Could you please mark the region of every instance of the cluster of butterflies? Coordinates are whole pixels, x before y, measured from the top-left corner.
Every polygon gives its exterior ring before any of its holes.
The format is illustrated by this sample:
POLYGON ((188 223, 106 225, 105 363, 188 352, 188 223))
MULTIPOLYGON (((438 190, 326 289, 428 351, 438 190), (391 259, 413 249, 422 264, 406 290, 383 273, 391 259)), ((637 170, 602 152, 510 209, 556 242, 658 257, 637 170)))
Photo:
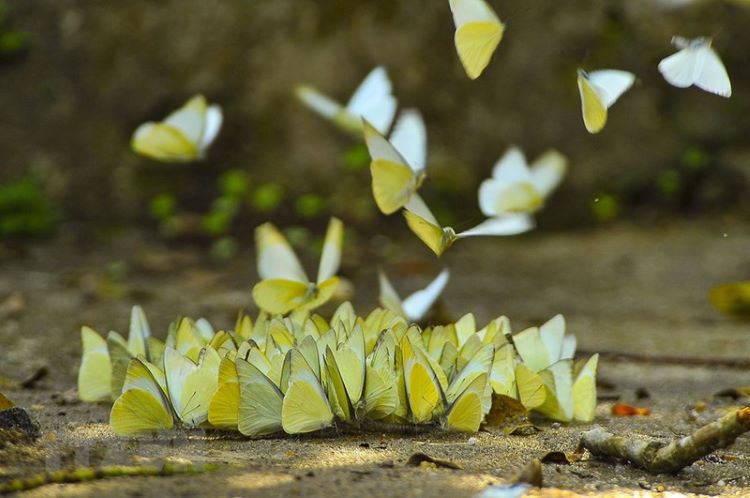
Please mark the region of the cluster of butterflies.
POLYGON ((565 320, 559 315, 542 325, 512 335, 507 317, 497 318, 478 331, 471 313, 448 325, 421 328, 391 310, 379 307, 365 317, 358 317, 348 301, 338 307, 330 320, 306 311, 297 311, 285 317, 261 312, 255 321, 240 313, 233 331, 215 331, 207 321, 182 318, 170 325, 165 343, 153 337, 141 307, 133 307, 128 339, 113 331, 104 339, 91 328, 82 327, 83 355, 77 383, 81 399, 92 402, 114 400, 110 417, 111 428, 119 435, 135 435, 182 426, 238 431, 245 436, 260 436, 278 433, 298 434, 321 430, 339 424, 429 424, 453 431, 476 432, 492 406, 493 393, 517 398, 525 407, 557 421, 592 421, 596 404, 597 355, 574 364, 575 337, 565 334, 565 320))

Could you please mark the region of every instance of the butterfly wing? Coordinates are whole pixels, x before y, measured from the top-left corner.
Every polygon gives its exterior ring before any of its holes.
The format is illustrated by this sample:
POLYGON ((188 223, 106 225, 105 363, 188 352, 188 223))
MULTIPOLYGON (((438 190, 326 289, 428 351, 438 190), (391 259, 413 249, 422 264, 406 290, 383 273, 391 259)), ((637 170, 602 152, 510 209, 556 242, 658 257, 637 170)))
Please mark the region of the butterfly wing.
POLYGON ((341 252, 343 241, 343 224, 338 218, 332 217, 329 223, 323 246, 317 279, 317 283, 320 284, 334 276, 339 269, 341 258, 341 252))
POLYGON ((302 266, 293 250, 284 236, 270 223, 266 223, 256 228, 255 232, 258 272, 259 276, 263 279, 283 279, 307 283, 309 280, 302 266))
POLYGON ((390 142, 406 161, 407 164, 417 173, 424 171, 426 167, 427 145, 427 140, 425 124, 420 113, 415 109, 405 109, 401 113, 390 136, 390 142))
POLYGON ((658 66, 660 72, 668 83, 676 87, 682 88, 686 88, 694 84, 700 72, 700 65, 702 64, 700 52, 692 47, 689 46, 661 60, 658 66))
POLYGON ((604 103, 603 98, 581 70, 579 72, 577 81, 582 105, 582 113, 585 126, 588 132, 593 134, 601 131, 605 126, 607 119, 607 107, 604 103))
POLYGON ((122 394, 115 400, 110 415, 110 425, 116 434, 129 436, 173 428, 174 421, 170 405, 159 383, 154 377, 155 369, 151 369, 141 360, 133 358, 128 366, 122 394))
POLYGON ((456 29, 454 39, 457 52, 466 72, 470 79, 475 79, 479 77, 488 64, 504 33, 504 26, 494 12, 484 0, 451 0, 450 5, 456 29))
POLYGON ((204 132, 201 140, 200 147, 201 152, 205 152, 210 145, 214 142, 220 130, 223 123, 223 113, 221 107, 218 105, 210 105, 206 112, 206 119, 204 132))
POLYGON ((370 72, 357 89, 347 104, 346 109, 350 114, 359 118, 363 118, 372 124, 380 133, 385 133, 390 127, 394 117, 397 105, 396 99, 392 96, 392 86, 384 67, 377 67, 370 72))
POLYGON ((597 402, 596 385, 596 376, 598 364, 598 353, 589 358, 579 372, 572 387, 573 409, 573 419, 582 422, 590 422, 593 420, 597 402))
POLYGON ((477 236, 507 236, 520 234, 528 231, 534 228, 535 224, 533 217, 526 214, 507 214, 502 216, 489 219, 470 229, 457 234, 456 238, 463 238, 477 236))
POLYGON ((372 185, 373 195, 380 210, 385 214, 391 214, 405 205, 416 191, 418 184, 417 178, 412 168, 394 146, 369 122, 364 121, 364 136, 372 160, 370 166, 372 177, 372 185))
POLYGON ((448 282, 450 274, 449 270, 445 269, 425 288, 415 292, 406 298, 403 302, 403 310, 407 318, 413 321, 417 321, 423 318, 444 290, 448 282))
POLYGON ((301 355, 292 349, 292 371, 288 387, 282 403, 282 428, 289 434, 295 434, 311 432, 330 426, 333 421, 333 413, 325 393, 320 383, 301 355))
POLYGON ((239 358, 236 362, 240 391, 240 399, 238 411, 238 429, 244 436, 260 436, 282 431, 282 407, 283 395, 276 385, 263 373, 251 363, 239 358))
POLYGON ((111 398, 111 387, 112 367, 106 341, 92 329, 84 326, 81 330, 81 338, 83 350, 81 363, 78 374, 77 384, 80 399, 89 402, 95 402, 111 398))
POLYGON ((550 150, 535 160, 531 167, 531 182, 539 193, 546 198, 553 191, 557 188, 566 174, 568 161, 567 158, 556 150, 550 150))
POLYGON ((732 95, 731 83, 725 67, 718 55, 708 43, 699 48, 703 61, 702 67, 695 81, 695 85, 704 90, 717 95, 728 98, 732 95))
POLYGON ((446 414, 445 422, 444 423, 447 429, 460 432, 477 432, 484 417, 482 404, 482 400, 487 382, 487 376, 485 372, 476 376, 470 384, 460 393, 451 406, 446 414))
POLYGON ((635 75, 627 71, 617 70, 611 70, 607 69, 594 71, 588 74, 588 81, 594 85, 602 98, 602 102, 606 108, 610 107, 618 100, 620 96, 632 86, 635 80, 635 75))
POLYGON ((443 230, 434 220, 434 216, 428 211, 430 218, 426 218, 420 214, 409 209, 404 209, 403 214, 409 227, 416 236, 421 240, 438 256, 442 254, 446 247, 443 230))

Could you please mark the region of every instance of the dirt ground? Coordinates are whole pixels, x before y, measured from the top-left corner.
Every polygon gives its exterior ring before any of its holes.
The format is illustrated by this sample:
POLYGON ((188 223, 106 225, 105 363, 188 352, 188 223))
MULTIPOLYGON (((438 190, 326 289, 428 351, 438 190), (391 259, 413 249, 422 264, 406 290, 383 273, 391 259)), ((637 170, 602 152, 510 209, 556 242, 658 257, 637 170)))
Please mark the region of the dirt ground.
MULTIPOLYGON (((78 333, 81 324, 126 331, 130 305, 141 302, 156 333, 162 335, 169 321, 181 313, 207 317, 218 327, 230 327, 239 308, 252 310, 249 290, 256 277, 249 249, 228 264, 211 264, 202 249, 156 244, 141 233, 125 232, 98 238, 70 232, 52 242, 0 253, 0 376, 23 378, 44 364, 51 373, 32 389, 3 390, 18 404, 27 408, 40 424, 43 435, 35 446, 0 452, 0 479, 74 465, 157 463, 169 458, 185 462, 229 464, 217 472, 192 476, 110 479, 83 484, 46 486, 28 496, 158 496, 168 494, 191 496, 471 496, 492 483, 506 482, 529 460, 553 450, 573 451, 585 426, 540 423, 541 431, 531 436, 507 436, 481 432, 474 437, 433 432, 392 434, 339 432, 304 438, 276 438, 252 441, 212 434, 176 432, 140 439, 116 438, 107 426, 109 406, 74 403, 67 392, 74 387, 80 352, 78 333), (455 462, 461 470, 409 467, 405 462, 415 451, 455 462)), ((452 269, 452 280, 445 295, 445 308, 455 315, 474 310, 480 323, 499 314, 509 315, 515 330, 563 312, 582 350, 711 359, 704 364, 626 360, 604 356, 599 375, 606 383, 595 422, 616 432, 664 439, 687 434, 738 403, 712 395, 721 389, 750 385, 748 370, 721 365, 721 359, 750 359, 750 323, 719 315, 705 301, 711 284, 750 276, 750 225, 734 220, 691 220, 656 226, 622 225, 583 232, 538 233, 512 240, 461 241, 441 262, 452 269), (617 418, 610 414, 612 398, 652 408, 650 417, 617 418), (636 399, 637 389, 645 389, 651 397, 636 399), (698 402, 707 402, 705 411, 692 410, 698 402)), ((544 488, 528 495, 572 496, 579 494, 610 496, 672 492, 750 496, 750 437, 744 436, 734 445, 694 464, 677 475, 650 475, 621 463, 591 459, 569 465, 544 464, 544 488)), ((376 262, 395 253, 389 242, 375 239, 365 247, 378 247, 378 252, 352 248, 346 255, 342 272, 356 287, 355 305, 363 314, 374 305, 376 296, 376 262)), ((407 250, 386 267, 398 289, 413 290, 433 276, 439 269, 425 249, 405 239, 407 250)))

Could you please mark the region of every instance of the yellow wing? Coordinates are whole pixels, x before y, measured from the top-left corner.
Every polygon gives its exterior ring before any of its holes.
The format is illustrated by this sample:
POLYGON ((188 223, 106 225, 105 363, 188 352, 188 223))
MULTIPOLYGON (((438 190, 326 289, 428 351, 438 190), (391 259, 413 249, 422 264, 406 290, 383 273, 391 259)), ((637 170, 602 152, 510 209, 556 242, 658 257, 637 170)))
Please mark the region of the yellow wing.
POLYGON ((391 415, 396 409, 399 403, 396 381, 393 374, 388 370, 367 365, 366 370, 366 377, 363 397, 364 401, 363 417, 373 420, 380 420, 391 415))
POLYGON ((392 214, 405 205, 417 189, 417 180, 412 169, 406 165, 382 159, 376 159, 371 162, 372 185, 373 195, 380 210, 385 214, 392 214))
POLYGON ((363 332, 361 327, 356 326, 354 330, 345 343, 332 352, 337 364, 345 386, 347 395, 352 406, 356 407, 362 397, 365 381, 366 370, 365 367, 365 349, 363 332))
POLYGON ((134 435, 172 428, 174 424, 173 414, 160 382, 154 376, 158 371, 147 366, 143 361, 134 358, 129 363, 122 393, 114 402, 110 416, 110 424, 114 432, 119 435, 134 435))
POLYGON ((578 85, 582 106, 582 111, 584 123, 588 132, 594 134, 600 132, 605 126, 607 119, 607 108, 594 87, 587 79, 584 73, 579 72, 578 79, 578 85))
POLYGON ((596 383, 596 377, 598 362, 598 354, 595 354, 585 363, 579 372, 572 388, 573 406, 573 419, 577 421, 586 422, 590 422, 593 420, 597 402, 596 383))
POLYGON ((283 395, 276 385, 256 367, 239 357, 236 362, 240 391, 240 401, 238 409, 238 429, 245 436, 260 436, 282 431, 282 405, 283 395))
POLYGON ((327 346, 324 360, 326 372, 326 385, 328 398, 333 411, 338 418, 345 421, 351 421, 354 417, 353 408, 349 399, 343 379, 337 363, 336 358, 330 346, 327 346))
POLYGON ((518 398, 527 410, 532 410, 544 404, 547 397, 547 390, 540 376, 531 370, 522 363, 515 367, 515 375, 518 392, 518 398))
POLYGON ((295 434, 317 431, 331 425, 333 421, 333 413, 325 393, 320 383, 301 355, 293 355, 292 374, 290 380, 289 387, 285 393, 282 405, 282 427, 286 433, 295 434))
POLYGON ((225 356, 221 361, 219 368, 219 386, 210 403, 208 413, 208 421, 214 427, 237 430, 238 420, 240 392, 238 375, 235 363, 230 358, 225 356))
POLYGON ((111 398, 112 369, 106 341, 92 329, 84 326, 81 330, 81 337, 83 350, 81 363, 78 374, 78 390, 80 399, 89 402, 95 402, 111 398))
POLYGON ((426 356, 415 350, 407 336, 402 342, 402 351, 405 384, 408 403, 413 423, 423 423, 431 421, 442 408, 442 394, 440 385, 432 369, 426 360, 426 356))
POLYGON ((487 382, 487 378, 486 374, 481 374, 475 378, 457 398, 447 412, 444 424, 447 429, 455 431, 466 432, 477 432, 484 417, 482 403, 482 399, 487 382))
POLYGON ((138 154, 163 162, 188 162, 197 159, 200 151, 198 145, 192 142, 179 130, 167 124, 161 123, 145 123, 136 130, 131 141, 131 147, 138 154))
POLYGON ((513 347, 508 344, 496 350, 490 380, 494 392, 506 396, 515 397, 517 392, 515 374, 515 355, 513 347))
POLYGON ((107 338, 107 344, 111 365, 111 394, 112 398, 116 398, 121 394, 130 361, 132 356, 123 337, 115 331, 109 331, 107 338))
POLYGON ((439 257, 444 252, 446 245, 442 227, 436 225, 428 221, 422 217, 408 210, 404 210, 403 214, 411 231, 418 237, 439 257))
POLYGON ((252 292, 253 298, 258 306, 263 310, 273 314, 285 314, 303 305, 308 300, 309 284, 297 281, 282 279, 266 279, 255 285, 252 292))
POLYGON ((207 420, 210 402, 217 389, 220 360, 217 352, 208 346, 201 353, 197 364, 190 359, 171 348, 166 348, 164 356, 164 366, 170 400, 176 414, 183 423, 195 427, 207 420))
POLYGON ((494 52, 501 40, 504 32, 504 25, 496 22, 471 22, 463 25, 456 30, 454 39, 457 52, 467 74, 471 80, 478 78, 489 63, 494 52))

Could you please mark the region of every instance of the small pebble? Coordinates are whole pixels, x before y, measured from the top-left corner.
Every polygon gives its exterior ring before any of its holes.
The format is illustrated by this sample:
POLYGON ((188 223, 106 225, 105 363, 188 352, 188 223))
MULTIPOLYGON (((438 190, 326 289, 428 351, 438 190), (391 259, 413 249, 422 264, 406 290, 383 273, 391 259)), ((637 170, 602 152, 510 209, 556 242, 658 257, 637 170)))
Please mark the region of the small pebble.
POLYGON ((476 437, 470 437, 467 442, 467 444, 471 446, 475 446, 476 445, 478 441, 476 437))
POLYGON ((726 482, 724 480, 720 480, 716 482, 716 485, 722 487, 726 486, 726 482))
POLYGON ((555 422, 551 424, 551 428, 554 429, 558 429, 562 426, 561 425, 559 422, 555 422))

